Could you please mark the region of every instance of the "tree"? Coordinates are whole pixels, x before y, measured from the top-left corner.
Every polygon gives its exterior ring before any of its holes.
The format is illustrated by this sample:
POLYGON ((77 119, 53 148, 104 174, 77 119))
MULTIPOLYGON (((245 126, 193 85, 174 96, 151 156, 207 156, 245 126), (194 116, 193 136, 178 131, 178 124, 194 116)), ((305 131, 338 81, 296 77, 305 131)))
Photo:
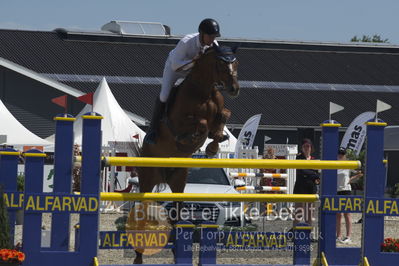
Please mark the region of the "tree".
POLYGON ((363 35, 362 38, 358 38, 356 34, 354 37, 352 37, 350 41, 353 42, 363 42, 380 43, 389 43, 389 39, 382 39, 380 35, 376 34, 375 34, 371 36, 367 35, 363 35))

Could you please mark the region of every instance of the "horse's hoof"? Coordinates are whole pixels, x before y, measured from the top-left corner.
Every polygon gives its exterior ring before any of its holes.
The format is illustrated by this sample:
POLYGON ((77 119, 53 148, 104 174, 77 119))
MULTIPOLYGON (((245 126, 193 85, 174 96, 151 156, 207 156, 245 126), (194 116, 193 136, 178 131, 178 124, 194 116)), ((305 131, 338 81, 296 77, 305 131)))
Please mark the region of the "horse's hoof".
POLYGON ((218 142, 221 143, 227 140, 229 140, 230 136, 228 135, 223 135, 222 139, 218 142))
POLYGON ((172 248, 172 251, 174 260, 174 264, 178 264, 176 262, 176 253, 175 248, 172 248))
POLYGON ((143 262, 142 258, 135 258, 134 262, 132 263, 137 264, 143 264, 143 262))
POLYGON ((213 157, 217 154, 218 150, 218 145, 215 151, 212 146, 211 148, 209 144, 206 148, 206 152, 205 150, 207 156, 209 157, 213 157))

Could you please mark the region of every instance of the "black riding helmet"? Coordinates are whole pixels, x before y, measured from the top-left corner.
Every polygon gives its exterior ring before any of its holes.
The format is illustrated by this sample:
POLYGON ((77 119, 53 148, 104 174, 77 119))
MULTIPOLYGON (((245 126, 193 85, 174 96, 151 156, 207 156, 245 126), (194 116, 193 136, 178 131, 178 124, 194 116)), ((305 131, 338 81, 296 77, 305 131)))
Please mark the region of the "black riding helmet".
POLYGON ((216 20, 209 18, 202 20, 201 22, 198 29, 199 32, 205 33, 209 35, 213 35, 214 34, 218 37, 220 37, 220 30, 218 22, 216 20))

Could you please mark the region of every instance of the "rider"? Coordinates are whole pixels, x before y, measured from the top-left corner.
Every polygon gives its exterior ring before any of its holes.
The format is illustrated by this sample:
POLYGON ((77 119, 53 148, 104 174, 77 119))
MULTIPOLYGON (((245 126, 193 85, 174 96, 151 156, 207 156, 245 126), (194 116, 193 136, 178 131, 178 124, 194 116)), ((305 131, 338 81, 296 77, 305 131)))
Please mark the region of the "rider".
POLYGON ((191 34, 187 35, 180 40, 175 48, 170 52, 165 64, 163 74, 161 91, 159 97, 157 97, 156 102, 151 121, 150 127, 145 137, 144 141, 150 144, 154 144, 159 130, 159 123, 165 110, 165 106, 169 96, 171 89, 179 78, 183 78, 186 77, 195 60, 209 47, 216 43, 215 38, 220 36, 219 24, 213 19, 207 18, 201 22, 198 28, 198 33, 191 34))

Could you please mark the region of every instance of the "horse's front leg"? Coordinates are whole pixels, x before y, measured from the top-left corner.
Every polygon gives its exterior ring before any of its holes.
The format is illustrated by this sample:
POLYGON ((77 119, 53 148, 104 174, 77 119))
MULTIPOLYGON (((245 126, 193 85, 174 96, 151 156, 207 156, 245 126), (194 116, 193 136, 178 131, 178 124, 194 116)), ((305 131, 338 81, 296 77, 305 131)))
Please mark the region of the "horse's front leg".
MULTIPOLYGON (((186 168, 175 168, 167 177, 167 182, 173 194, 174 193, 183 193, 186 183, 186 181, 188 173, 188 169, 186 168)), ((182 211, 183 202, 175 201, 173 206, 175 211, 175 213, 169 213, 171 221, 174 225, 180 221, 185 220, 189 217, 182 217, 182 211)), ((176 240, 177 230, 175 227, 175 233, 176 234, 172 235, 171 241, 175 242, 176 240)), ((172 249, 174 256, 176 255, 174 249, 172 249)))
POLYGON ((213 126, 210 130, 209 137, 210 138, 214 140, 208 144, 206 148, 206 154, 210 157, 212 157, 216 155, 219 149, 219 143, 225 140, 226 140, 226 138, 223 133, 224 133, 224 128, 227 120, 230 116, 231 115, 231 111, 225 108, 223 108, 222 112, 217 114, 216 118, 213 124, 213 126))
MULTIPOLYGON (((149 223, 149 219, 147 211, 149 203, 145 201, 144 202, 136 203, 134 209, 130 210, 130 211, 126 227, 127 230, 129 230, 141 232, 146 231, 146 227, 149 223)), ((136 170, 138 170, 139 180, 139 184, 140 192, 144 193, 147 192, 152 192, 154 187, 162 182, 162 172, 161 168, 145 167, 141 167, 136 170)), ((136 256, 134 260, 134 264, 143 264, 143 254, 146 248, 137 248, 136 246, 135 250, 136 256)))

